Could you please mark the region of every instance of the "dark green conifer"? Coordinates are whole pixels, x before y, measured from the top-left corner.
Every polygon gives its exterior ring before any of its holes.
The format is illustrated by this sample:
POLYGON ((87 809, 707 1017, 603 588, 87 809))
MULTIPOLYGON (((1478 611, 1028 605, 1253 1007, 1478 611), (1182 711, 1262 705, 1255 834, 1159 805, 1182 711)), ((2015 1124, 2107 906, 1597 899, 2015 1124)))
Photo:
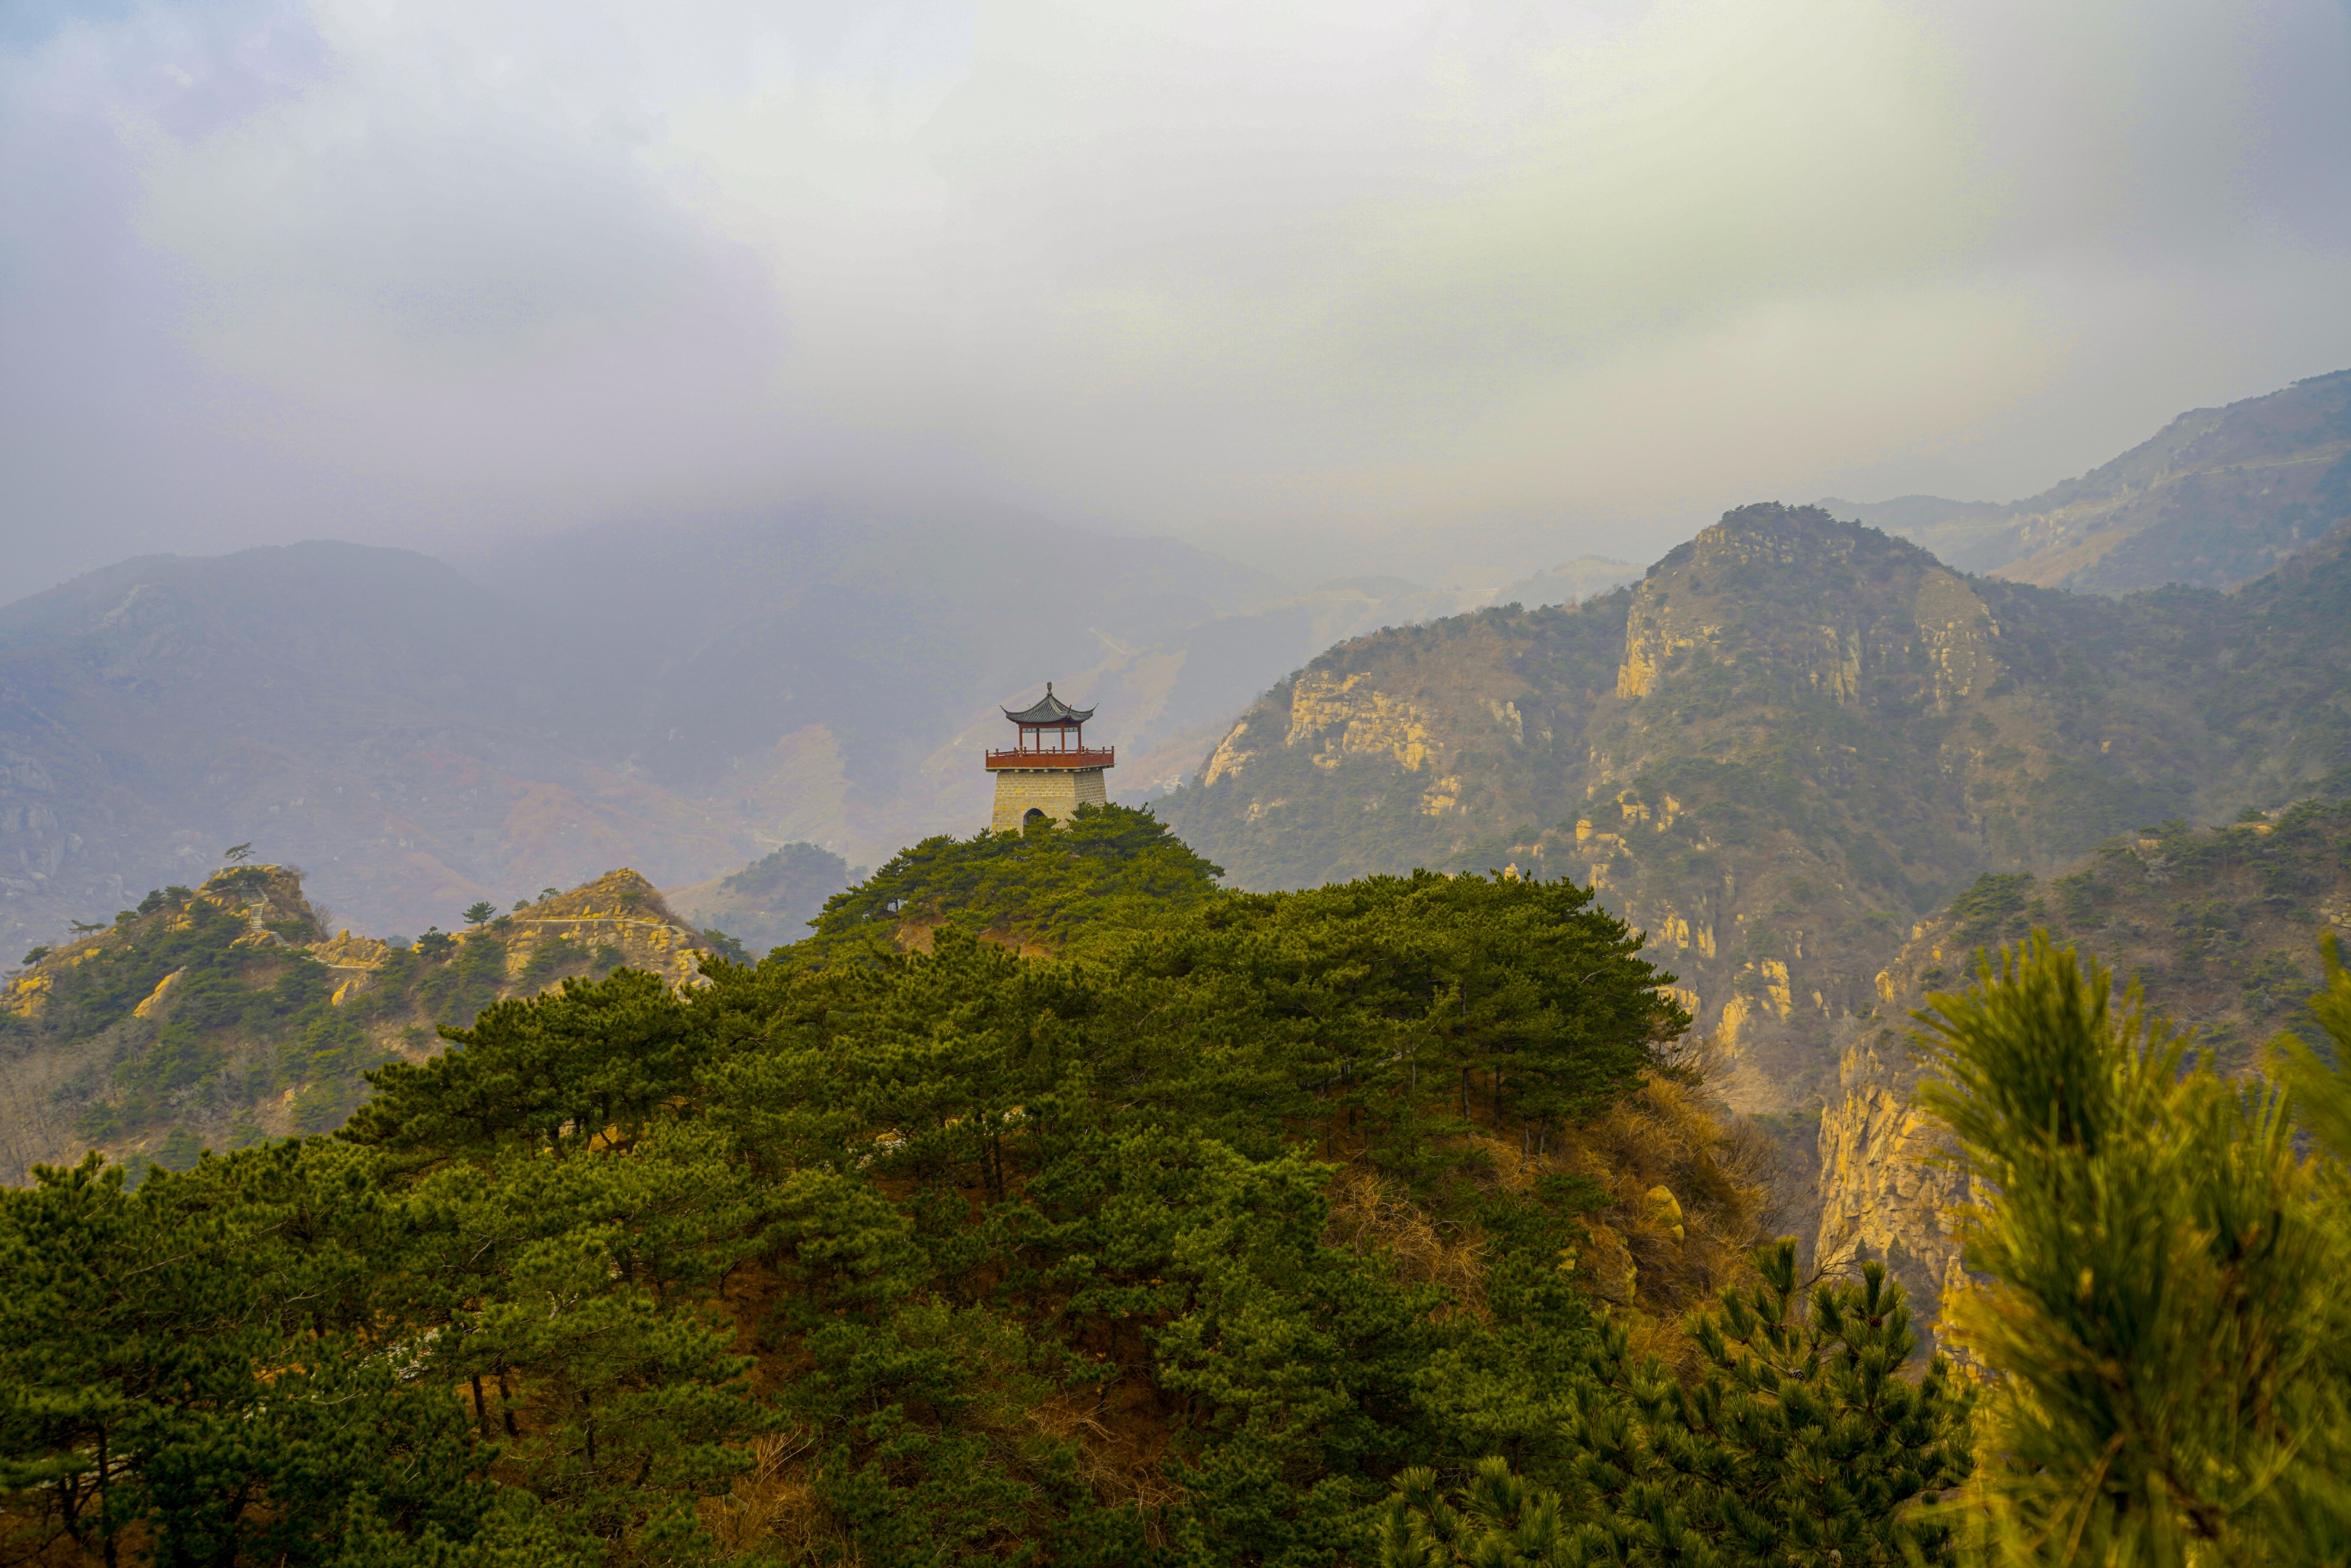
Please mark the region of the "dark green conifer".
POLYGON ((1654 1358, 1635 1365, 1622 1326, 1605 1329, 1591 1385, 1568 1427, 1573 1457, 1562 1492, 1531 1485, 1498 1456, 1479 1463, 1448 1505, 1431 1469, 1420 1467, 1399 1477, 1374 1528, 1382 1568, 1419 1568, 1430 1564, 1688 1564, 1744 1568, 1958 1562, 1953 1529, 1930 1511, 1970 1474, 1970 1396, 1939 1356, 1915 1382, 1902 1369, 1917 1343, 1901 1292, 1873 1262, 1858 1281, 1802 1288, 1791 1239, 1758 1250, 1755 1283, 1721 1291, 1718 1307, 1692 1317, 1688 1326, 1708 1366, 1696 1382, 1675 1381, 1654 1358))

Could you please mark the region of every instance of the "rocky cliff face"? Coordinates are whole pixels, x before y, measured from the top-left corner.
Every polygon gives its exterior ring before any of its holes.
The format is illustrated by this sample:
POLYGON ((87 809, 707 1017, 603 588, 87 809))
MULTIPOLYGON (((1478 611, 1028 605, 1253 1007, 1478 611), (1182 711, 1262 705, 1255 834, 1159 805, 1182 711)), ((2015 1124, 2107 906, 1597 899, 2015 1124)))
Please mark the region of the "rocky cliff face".
POLYGON ((625 868, 542 900, 510 916, 510 925, 493 934, 504 947, 503 963, 508 984, 517 985, 536 967, 545 969, 551 956, 567 963, 569 951, 620 955, 622 965, 655 974, 679 987, 700 983, 698 964, 707 946, 644 876, 625 868))
MULTIPOLYGON (((505 994, 521 994, 528 981, 550 973, 626 967, 655 974, 679 987, 700 984, 699 959, 709 948, 691 925, 672 911, 663 894, 637 872, 622 868, 565 893, 555 894, 475 929, 453 934, 449 938, 460 954, 476 943, 486 952, 494 948, 505 994)), ((371 990, 372 979, 402 951, 380 937, 355 937, 346 930, 307 949, 312 957, 334 970, 342 980, 336 1001, 371 990)))
POLYGON ((1960 1272, 1951 1209, 1969 1197, 1968 1178, 1935 1129, 1910 1103, 1919 1071, 1910 1049, 1912 1014, 1929 1006, 1930 993, 1963 988, 1983 953, 2038 928, 2105 967, 2147 1010, 2191 1030, 2225 1071, 2250 1071, 2264 1040, 2310 1024, 2304 1003, 2319 981, 2316 944, 2327 930, 2351 940, 2351 801, 2314 801, 2212 829, 2177 824, 2110 841, 2055 875, 1990 874, 1916 926, 1876 978, 1881 1002, 1874 1027, 1844 1052, 1837 1085, 1820 1119, 1818 1254, 1888 1260, 1928 1315, 1960 1272))
POLYGON ((1911 1103, 1919 1070, 1896 1030, 1879 1030, 1870 1041, 1847 1046, 1840 1061, 1837 1085, 1821 1114, 1818 1140, 1818 1220, 1813 1239, 1815 1265, 1842 1269, 1872 1260, 1885 1262, 1905 1290, 1931 1336, 1941 1296, 1963 1280, 1957 1210, 1974 1196, 1967 1170, 1954 1160, 1941 1128, 1911 1103))
POLYGON ((1929 1312, 1959 1268, 1952 1210, 1969 1190, 1911 1102, 1910 1014, 1930 991, 1964 985, 1973 951, 2041 925, 2097 955, 2241 1071, 2315 980, 2312 945, 2325 924, 2351 928, 2344 795, 2351 795, 2351 563, 2340 537, 2231 596, 2176 590, 2112 602, 1961 577, 1897 541, 1810 515, 1758 507, 1729 517, 1660 564, 1637 590, 1569 611, 1475 616, 1343 645, 1244 716, 1165 813, 1200 850, 1256 886, 1421 864, 1578 876, 1663 948, 1683 1001, 1729 1056, 1732 1101, 1811 1144, 1817 1184, 1789 1199, 1787 1219, 1823 1257, 1886 1260, 1929 1312), (2210 830, 2184 825, 2311 794, 2320 801, 2210 830))
POLYGON ((1377 634, 1333 648, 1243 715, 1161 814, 1243 886, 1281 886, 1421 865, 1575 876, 1648 936, 1677 973, 1680 997, 1730 1057, 1727 1092, 1745 1111, 1801 1113, 1839 1096, 1842 1046, 1888 1003, 1879 978, 1916 924, 1984 871, 2050 873, 2104 837, 2177 816, 2231 814, 2246 801, 2351 785, 2351 568, 2332 546, 2235 596, 2176 590, 2114 602, 1961 576, 1911 545, 1807 508, 1757 507, 1736 511, 1661 560, 1638 587, 1570 609, 1489 612, 1377 634))

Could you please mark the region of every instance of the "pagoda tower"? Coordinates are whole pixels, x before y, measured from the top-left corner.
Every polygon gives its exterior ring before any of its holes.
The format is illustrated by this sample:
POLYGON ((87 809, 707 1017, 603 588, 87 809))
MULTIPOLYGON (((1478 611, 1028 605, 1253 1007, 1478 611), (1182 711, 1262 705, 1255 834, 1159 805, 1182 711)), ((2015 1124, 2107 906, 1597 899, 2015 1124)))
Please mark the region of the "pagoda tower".
POLYGON ((1086 748, 1081 729, 1095 710, 1073 708, 1054 695, 1050 681, 1045 696, 1038 704, 1021 711, 1004 709, 1005 717, 1019 728, 1015 748, 986 752, 985 764, 997 781, 991 829, 998 831, 1021 831, 1029 821, 1042 818, 1067 822, 1081 804, 1108 804, 1104 771, 1114 764, 1114 748, 1086 748))

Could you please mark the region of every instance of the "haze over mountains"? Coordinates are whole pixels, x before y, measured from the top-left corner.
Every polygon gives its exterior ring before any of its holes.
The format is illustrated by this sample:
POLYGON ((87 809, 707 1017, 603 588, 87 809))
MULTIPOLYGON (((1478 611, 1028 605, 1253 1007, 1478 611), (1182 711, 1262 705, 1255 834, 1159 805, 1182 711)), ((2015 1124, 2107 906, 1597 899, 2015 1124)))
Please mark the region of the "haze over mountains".
POLYGON ((1825 510, 1908 538, 1956 569, 2078 591, 2117 593, 2179 582, 2228 590, 2258 576, 2320 537, 2351 511, 2351 371, 2306 379, 2275 393, 2181 414, 2149 440, 2104 465, 2030 498, 2001 505, 1914 496, 1868 505, 1829 497, 1819 503, 1825 510))
MULTIPOLYGON (((2351 537, 2337 534, 2234 594, 2182 586, 2116 599, 1959 574, 1917 546, 1813 509, 1765 505, 1736 510, 1654 566, 1641 585, 1559 611, 1493 610, 1333 647, 1251 707, 1163 812, 1185 838, 1246 887, 1280 887, 1412 867, 1497 868, 1588 881, 1667 954, 1692 1014, 1734 1052, 1733 1103, 1768 1113, 1818 1103, 1847 1037, 1886 998, 1877 979, 1914 924, 1986 872, 2050 871, 2104 838, 2179 817, 2205 821, 2351 789, 2351 537)), ((2272 487, 2267 538, 2351 521, 2330 487, 2351 463, 2338 454, 2312 483, 2272 487)))
POLYGON ((1705 0, 1236 6, 19 0, 0 24, 0 1567, 470 1568, 1687 1564, 1974 1568, 2000 1557, 2351 1566, 2350 1183, 2351 816, 2351 0, 2134 6, 1705 0))
MULTIPOLYGON (((1300 886, 1419 867, 1574 879, 1640 930, 1724 1066, 1713 1086, 1776 1131, 1792 1163, 1783 1217, 1824 1255, 1846 1247, 1891 1262, 1929 1308, 1956 1260, 1933 1189, 1901 1177, 1917 1151, 1898 1033, 1970 943, 2056 921, 2095 950, 2126 954, 2174 1011, 2246 1042, 2309 979, 2295 941, 2351 921, 2342 807, 2302 805, 2351 799, 2351 371, 2178 421, 2121 459, 2002 507, 1930 499, 1740 507, 1646 570, 1587 556, 1488 588, 1342 574, 1302 591, 1181 544, 1107 538, 1005 514, 936 521, 845 511, 577 533, 456 569, 415 553, 329 543, 125 562, 0 611, 0 939, 31 946, 135 904, 141 914, 17 978, 37 991, 99 947, 148 938, 233 841, 304 871, 301 940, 340 962, 348 925, 377 964, 405 964, 380 941, 521 895, 545 922, 556 888, 674 888, 663 937, 683 954, 714 924, 758 951, 794 939, 831 890, 926 833, 969 833, 985 820, 987 782, 974 753, 1001 738, 998 706, 1054 680, 1102 711, 1093 733, 1121 747, 1119 782, 1243 889, 1300 886)), ((169 1020, 172 952, 141 953, 148 967, 115 988, 129 1014, 20 1060, 1 1134, 20 1167, 97 1130, 169 1020)), ((414 997, 370 1036, 197 1103, 166 1082, 108 1135, 126 1149, 162 1135, 256 1137, 340 1118, 378 1054, 431 1052, 414 997)), ((470 1001, 623 957, 570 940, 553 968, 517 956, 470 1001)), ((312 1004, 357 1029, 340 989, 312 1004)))
MULTIPOLYGON (((0 610, 0 941, 24 947, 208 869, 223 844, 253 839, 274 859, 304 865, 321 901, 362 930, 413 933, 473 902, 574 883, 625 863, 668 886, 725 875, 792 841, 816 841, 865 864, 921 836, 984 821, 988 784, 973 753, 997 738, 996 705, 1058 679, 1102 706, 1129 799, 1173 786, 1239 706, 1321 646, 1369 627, 1448 613, 1493 591, 1430 590, 1397 580, 1341 580, 1304 592, 1177 543, 1097 537, 1015 516, 962 514, 951 524, 837 511, 648 530, 590 529, 490 557, 471 576, 413 552, 321 542, 208 559, 143 557, 0 610)), ((1625 567, 1583 561, 1531 584, 1527 593, 1570 595, 1625 567)))
MULTIPOLYGON (((275 859, 304 865, 318 897, 363 929, 413 932, 483 895, 496 901, 632 864, 662 886, 698 883, 803 840, 868 865, 927 832, 970 830, 984 815, 987 784, 973 756, 996 736, 996 706, 1054 679, 1102 710, 1101 737, 1121 747, 1120 798, 1149 799, 1196 773, 1246 704, 1324 648, 1375 628, 1419 623, 1485 603, 1572 604, 1638 571, 1589 556, 1499 586, 1434 589, 1395 579, 1336 576, 1303 591, 1185 545, 1099 536, 1004 513, 925 518, 837 507, 657 529, 608 527, 505 549, 465 573, 416 554, 321 542, 205 559, 160 557, 125 562, 0 610, 0 938, 29 946, 207 866, 222 844, 254 838, 275 859)), ((2314 538, 2351 505, 2351 373, 2184 417, 2139 449, 2030 502, 1992 508, 1917 499, 1853 507, 1967 563, 2008 576, 2116 589, 2171 570, 2226 586, 2314 538)), ((1400 817, 1370 839, 1352 825, 1326 848, 1292 817, 1273 860, 1211 832, 1238 878, 1315 880, 1405 852, 1460 853, 1400 817)), ((1613 688, 1617 650, 1594 644, 1593 689, 1613 688)), ((1963 857, 1921 876, 1939 888, 1971 864, 1963 857)))

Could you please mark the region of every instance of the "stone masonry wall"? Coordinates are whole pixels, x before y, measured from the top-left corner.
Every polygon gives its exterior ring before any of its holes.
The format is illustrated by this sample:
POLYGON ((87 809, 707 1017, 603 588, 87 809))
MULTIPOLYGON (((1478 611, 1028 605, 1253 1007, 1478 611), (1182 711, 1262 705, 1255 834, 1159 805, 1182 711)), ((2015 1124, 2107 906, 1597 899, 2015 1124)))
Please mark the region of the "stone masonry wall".
POLYGON ((1029 810, 1040 810, 1056 821, 1068 821, 1081 804, 1108 804, 1103 768, 1071 768, 1068 769, 1005 769, 996 772, 996 796, 990 828, 998 831, 1019 831, 1029 810))

